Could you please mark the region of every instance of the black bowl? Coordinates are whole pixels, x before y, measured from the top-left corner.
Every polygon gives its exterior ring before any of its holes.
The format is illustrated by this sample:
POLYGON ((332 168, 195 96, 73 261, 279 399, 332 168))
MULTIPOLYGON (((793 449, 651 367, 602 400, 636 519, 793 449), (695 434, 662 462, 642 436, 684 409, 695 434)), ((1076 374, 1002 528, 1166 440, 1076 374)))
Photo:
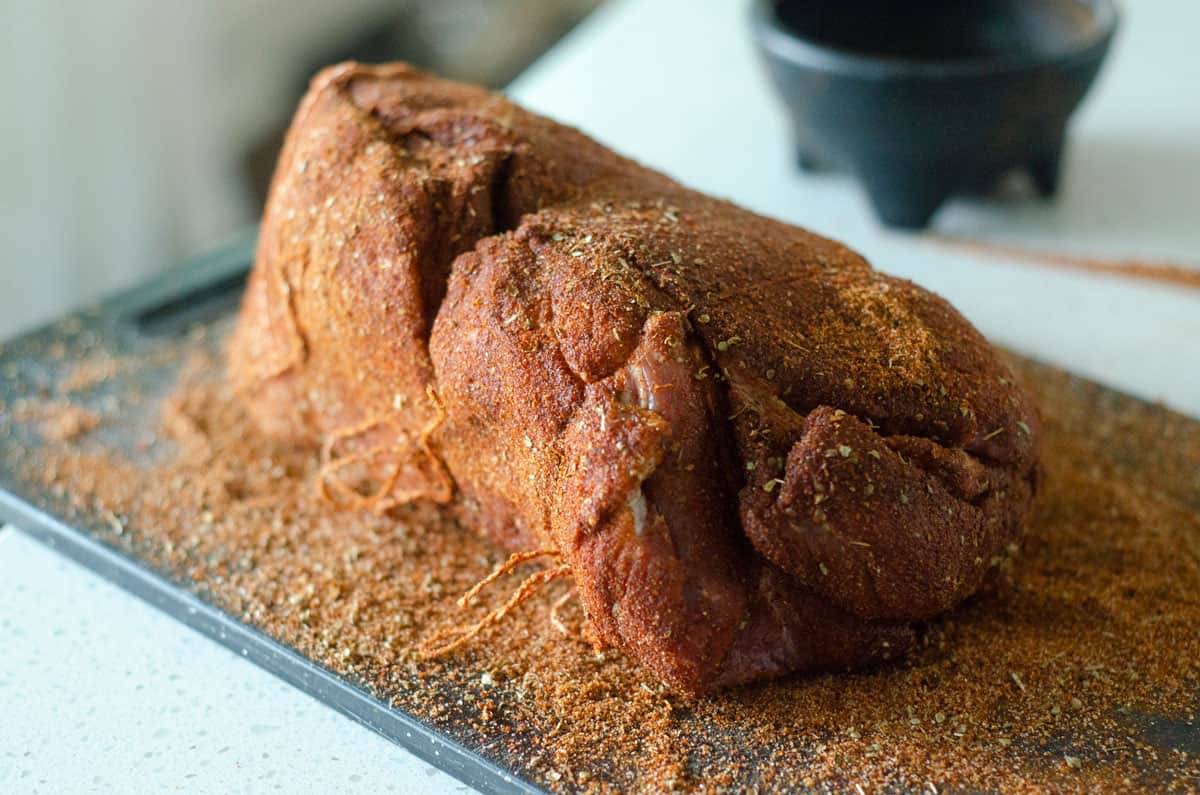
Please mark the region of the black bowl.
POLYGON ((791 112, 799 164, 806 169, 833 167, 848 170, 862 182, 881 220, 891 226, 921 228, 951 194, 983 192, 1013 169, 1026 168, 1038 192, 1050 197, 1056 191, 1067 122, 1094 80, 1117 26, 1118 14, 1110 0, 754 0, 753 30, 774 82, 791 112))

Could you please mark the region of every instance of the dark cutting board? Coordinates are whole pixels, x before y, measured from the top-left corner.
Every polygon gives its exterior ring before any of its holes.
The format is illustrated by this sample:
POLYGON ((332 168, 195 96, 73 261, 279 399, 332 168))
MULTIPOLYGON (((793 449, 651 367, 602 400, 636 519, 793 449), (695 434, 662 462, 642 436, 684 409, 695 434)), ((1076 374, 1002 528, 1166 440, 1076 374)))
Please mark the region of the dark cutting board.
MULTIPOLYGON (((476 731, 457 730, 453 721, 435 726, 372 695, 366 689, 214 606, 198 594, 181 572, 154 568, 128 546, 113 542, 110 517, 66 512, 60 496, 22 475, 44 442, 36 423, 20 416, 19 406, 54 399, 64 391, 62 381, 98 350, 154 363, 131 372, 117 370, 71 399, 74 403, 104 409, 105 420, 89 440, 132 457, 155 454, 144 444, 160 414, 152 405, 171 391, 188 348, 217 350, 233 315, 252 256, 253 240, 245 241, 183 266, 160 279, 0 347, 0 518, 92 569, 169 614, 469 784, 486 792, 531 792, 572 787, 567 780, 548 779, 527 769, 476 731), (118 400, 134 390, 139 401, 118 400)), ((1145 774, 1141 781, 1164 785, 1197 786, 1178 759, 1200 756, 1200 728, 1193 717, 1199 700, 1186 694, 1172 715, 1129 714, 1139 740, 1155 752, 1138 762, 1145 774)), ((1093 412, 1097 421, 1156 423, 1177 442, 1185 435, 1190 445, 1172 445, 1177 457, 1200 448, 1200 424, 1086 381, 1055 375, 1071 392, 1077 411, 1093 412)), ((1114 444, 1111 451, 1114 471, 1135 471, 1153 461, 1158 470, 1174 473, 1174 481, 1159 484, 1165 493, 1200 514, 1200 460, 1174 460, 1164 469, 1160 449, 1114 444)), ((710 753, 765 758, 760 751, 738 747, 749 740, 725 728, 696 738, 710 753)), ((1070 747, 1104 764, 1101 753, 1086 736, 1070 738, 1070 747)), ((456 684, 430 681, 452 703, 456 684)), ((793 774, 802 775, 805 762, 797 758, 793 774)), ((1034 372, 1045 366, 1028 364, 1034 372)), ((853 770, 842 783, 853 781, 853 770)), ((704 725, 693 730, 704 735, 704 725)))

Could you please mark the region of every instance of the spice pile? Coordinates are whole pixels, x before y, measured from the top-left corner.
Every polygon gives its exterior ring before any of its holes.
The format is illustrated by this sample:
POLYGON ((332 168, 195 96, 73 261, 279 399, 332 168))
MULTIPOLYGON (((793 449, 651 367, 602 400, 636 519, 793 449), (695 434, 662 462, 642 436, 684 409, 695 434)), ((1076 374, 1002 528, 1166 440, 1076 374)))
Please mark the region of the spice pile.
POLYGON ((582 637, 579 607, 571 600, 558 611, 566 636, 550 622, 550 608, 571 586, 556 582, 505 621, 450 657, 425 661, 419 650, 435 634, 476 620, 505 598, 530 567, 487 589, 464 611, 454 601, 503 559, 498 550, 426 508, 406 508, 387 518, 329 510, 314 489, 317 452, 261 438, 223 385, 217 357, 193 359, 178 391, 163 403, 160 435, 171 440, 166 456, 117 451, 103 441, 103 419, 60 420, 68 431, 47 433, 41 453, 26 453, 20 466, 60 498, 62 511, 227 611, 540 785, 556 791, 797 789, 874 792, 882 789, 1044 791, 1195 790, 1200 781, 1200 424, 1035 364, 1016 363, 1043 406, 1046 479, 1027 540, 1006 581, 926 629, 921 648, 905 660, 873 672, 788 679, 691 703, 665 692, 653 678, 614 651, 597 651, 582 637))

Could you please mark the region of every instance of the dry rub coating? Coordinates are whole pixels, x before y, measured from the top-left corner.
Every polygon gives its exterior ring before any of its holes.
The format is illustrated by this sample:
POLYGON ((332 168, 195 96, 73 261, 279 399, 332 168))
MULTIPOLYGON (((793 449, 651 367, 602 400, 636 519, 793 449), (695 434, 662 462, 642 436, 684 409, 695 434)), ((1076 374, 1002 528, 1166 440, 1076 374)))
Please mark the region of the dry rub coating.
POLYGON ((694 192, 609 151, 578 132, 522 110, 499 96, 425 75, 409 67, 344 64, 320 73, 297 113, 277 170, 251 281, 230 351, 234 379, 262 425, 273 433, 323 444, 327 463, 322 486, 336 502, 382 509, 416 499, 439 501, 508 549, 552 548, 571 571, 594 636, 631 654, 672 687, 693 694, 798 670, 845 668, 900 653, 913 641, 913 623, 946 611, 972 593, 1018 538, 1035 489, 1037 412, 984 339, 948 303, 908 282, 880 274, 846 246, 694 192))

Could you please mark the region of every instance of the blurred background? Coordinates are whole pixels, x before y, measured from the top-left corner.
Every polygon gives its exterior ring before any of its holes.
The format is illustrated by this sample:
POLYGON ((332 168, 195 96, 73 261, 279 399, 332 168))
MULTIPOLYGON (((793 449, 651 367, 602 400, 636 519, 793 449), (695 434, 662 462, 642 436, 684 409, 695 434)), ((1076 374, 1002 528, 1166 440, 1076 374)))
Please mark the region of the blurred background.
POLYGON ((216 246, 258 219, 282 134, 311 75, 321 66, 349 58, 370 61, 405 60, 455 78, 500 89, 598 5, 602 0, 253 0, 107 0, 95 2, 3 0, 0 5, 0 67, 8 77, 0 130, 0 302, 0 339, 58 316, 70 308, 133 284, 180 259, 216 246))

